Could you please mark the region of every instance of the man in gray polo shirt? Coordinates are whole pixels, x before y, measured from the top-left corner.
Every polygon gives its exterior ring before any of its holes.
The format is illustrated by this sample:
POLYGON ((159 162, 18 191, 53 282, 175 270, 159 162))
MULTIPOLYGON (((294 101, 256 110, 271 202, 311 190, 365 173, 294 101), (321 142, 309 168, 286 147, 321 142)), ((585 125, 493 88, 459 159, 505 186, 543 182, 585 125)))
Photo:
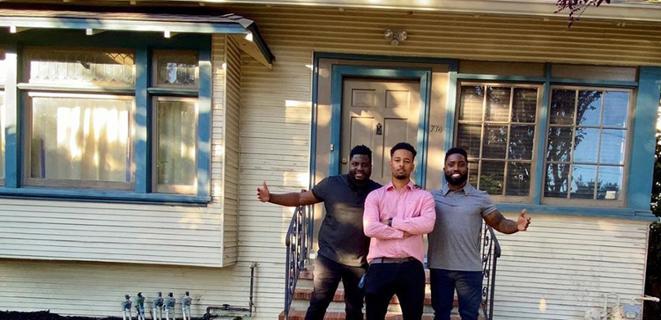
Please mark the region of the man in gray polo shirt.
POLYGON ((434 230, 429 234, 428 263, 430 270, 430 281, 433 307, 435 314, 435 320, 449 320, 453 304, 455 288, 459 299, 459 310, 462 320, 477 320, 481 301, 482 279, 482 268, 479 248, 482 220, 499 232, 510 234, 526 230, 531 222, 524 208, 516 221, 505 218, 497 209, 490 199, 487 193, 476 189, 467 182, 468 174, 467 152, 460 148, 451 148, 445 155, 444 173, 447 183, 439 190, 432 192, 435 201, 436 217, 434 230))

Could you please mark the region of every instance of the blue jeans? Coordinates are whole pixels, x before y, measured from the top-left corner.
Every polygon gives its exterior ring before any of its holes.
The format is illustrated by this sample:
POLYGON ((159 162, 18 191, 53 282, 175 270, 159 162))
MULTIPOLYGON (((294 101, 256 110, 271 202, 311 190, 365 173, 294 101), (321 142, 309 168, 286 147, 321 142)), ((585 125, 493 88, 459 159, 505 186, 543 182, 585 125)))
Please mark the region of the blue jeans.
POLYGON ((459 305, 459 312, 462 320, 477 320, 481 301, 482 280, 483 276, 481 271, 456 271, 441 269, 430 269, 430 281, 432 301, 432 305, 435 315, 435 320, 449 320, 453 306, 454 294, 455 288, 457 292, 459 305))
POLYGON ((315 261, 314 271, 314 287, 309 306, 304 320, 319 320, 323 319, 327 309, 333 298, 340 281, 342 281, 344 287, 346 320, 363 320, 362 308, 364 296, 362 290, 357 287, 360 279, 365 272, 365 268, 344 265, 322 256, 318 255, 315 261))

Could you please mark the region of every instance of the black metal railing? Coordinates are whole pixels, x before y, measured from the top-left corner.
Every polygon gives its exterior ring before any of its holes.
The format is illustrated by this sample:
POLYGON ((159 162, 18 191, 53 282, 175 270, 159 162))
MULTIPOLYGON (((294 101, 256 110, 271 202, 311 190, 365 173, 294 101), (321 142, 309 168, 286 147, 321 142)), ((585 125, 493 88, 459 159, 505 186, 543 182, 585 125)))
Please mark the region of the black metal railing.
POLYGON ((492 320, 493 316, 493 309, 497 261, 501 254, 501 247, 492 228, 488 225, 484 225, 482 236, 482 266, 483 274, 482 299, 482 310, 485 320, 492 320))
POLYGON ((307 263, 309 250, 311 246, 311 211, 308 207, 300 206, 296 208, 288 229, 285 240, 286 246, 286 266, 285 289, 285 300, 284 313, 285 319, 288 319, 290 309, 293 299, 297 281, 300 273, 307 263))

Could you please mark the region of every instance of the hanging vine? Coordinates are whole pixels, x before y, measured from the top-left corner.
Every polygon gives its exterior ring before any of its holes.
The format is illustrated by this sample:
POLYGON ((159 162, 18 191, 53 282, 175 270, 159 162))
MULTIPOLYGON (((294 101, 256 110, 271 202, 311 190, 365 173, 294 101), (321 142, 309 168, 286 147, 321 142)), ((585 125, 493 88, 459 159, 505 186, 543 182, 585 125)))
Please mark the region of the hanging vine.
POLYGON ((611 0, 557 0, 556 3, 557 10, 554 12, 557 13, 568 11, 568 26, 570 27, 576 21, 580 19, 580 17, 587 8, 591 6, 598 7, 604 2, 609 4, 611 0))

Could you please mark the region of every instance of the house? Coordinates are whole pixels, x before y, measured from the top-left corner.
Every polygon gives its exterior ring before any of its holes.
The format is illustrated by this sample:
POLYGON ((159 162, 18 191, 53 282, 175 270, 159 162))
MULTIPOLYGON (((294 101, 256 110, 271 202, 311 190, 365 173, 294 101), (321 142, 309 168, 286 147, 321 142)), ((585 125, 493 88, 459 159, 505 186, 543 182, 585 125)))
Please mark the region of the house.
MULTIPOLYGON (((209 305, 247 306, 250 298, 251 267, 254 262, 255 319, 274 319, 284 308, 285 236, 293 210, 257 202, 254 188, 266 179, 274 192, 302 189, 326 176, 343 172, 349 146, 362 143, 374 148, 375 179, 387 179, 387 149, 400 140, 410 141, 420 150, 415 181, 429 190, 441 186, 443 151, 456 144, 469 149, 472 182, 491 194, 507 216, 527 207, 534 221, 529 233, 499 237, 503 250, 497 273, 494 313, 495 319, 580 319, 587 309, 603 304, 603 293, 616 293, 625 300, 643 294, 648 231, 655 125, 661 85, 661 6, 647 3, 616 3, 586 10, 581 20, 568 29, 565 15, 554 14, 554 0, 456 1, 361 0, 251 1, 3 1, 0 7, 0 92, 2 107, 0 222, 0 310, 50 310, 64 315, 118 316, 123 295, 141 292, 150 300, 157 292, 192 293, 194 316, 201 316, 209 305)), ((318 207, 314 215, 317 227, 324 214, 318 207)))

